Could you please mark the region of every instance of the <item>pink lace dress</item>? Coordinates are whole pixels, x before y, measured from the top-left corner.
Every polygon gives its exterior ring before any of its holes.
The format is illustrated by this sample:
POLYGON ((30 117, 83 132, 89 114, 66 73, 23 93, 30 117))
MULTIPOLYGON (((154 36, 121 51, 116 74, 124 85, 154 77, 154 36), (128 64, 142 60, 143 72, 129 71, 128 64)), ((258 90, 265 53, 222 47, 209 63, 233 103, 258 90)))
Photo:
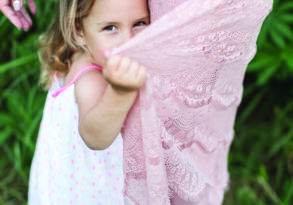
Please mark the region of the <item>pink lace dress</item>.
POLYGON ((36 148, 30 172, 29 189, 28 201, 29 205, 95 205, 100 204, 115 205, 119 205, 123 204, 123 151, 122 137, 120 133, 109 148, 105 150, 92 150, 87 147, 78 132, 78 108, 75 101, 74 90, 74 84, 82 73, 94 70, 100 71, 99 67, 92 65, 85 68, 67 85, 63 85, 64 79, 56 77, 54 82, 48 93, 46 100, 38 136, 36 148))

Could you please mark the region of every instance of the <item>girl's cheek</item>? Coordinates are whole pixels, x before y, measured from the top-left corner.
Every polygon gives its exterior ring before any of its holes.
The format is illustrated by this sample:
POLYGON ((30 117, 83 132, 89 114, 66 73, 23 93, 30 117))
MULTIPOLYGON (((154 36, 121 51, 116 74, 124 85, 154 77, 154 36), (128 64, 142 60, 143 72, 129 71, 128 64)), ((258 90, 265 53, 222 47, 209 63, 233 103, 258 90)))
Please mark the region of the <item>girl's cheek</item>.
POLYGON ((110 50, 108 46, 107 46, 105 42, 103 44, 96 42, 96 43, 93 47, 92 54, 94 62, 100 65, 104 65, 106 60, 106 57, 104 51, 106 50, 110 50))
POLYGON ((109 46, 113 46, 117 40, 117 39, 119 35, 113 34, 107 34, 109 35, 104 35, 103 38, 103 42, 105 45, 106 46, 111 47, 109 46))
POLYGON ((106 58, 105 54, 104 53, 105 50, 109 50, 109 51, 116 47, 119 41, 118 36, 110 35, 96 35, 89 43, 91 44, 87 45, 90 47, 91 52, 94 59, 95 63, 102 64, 105 62, 106 58))

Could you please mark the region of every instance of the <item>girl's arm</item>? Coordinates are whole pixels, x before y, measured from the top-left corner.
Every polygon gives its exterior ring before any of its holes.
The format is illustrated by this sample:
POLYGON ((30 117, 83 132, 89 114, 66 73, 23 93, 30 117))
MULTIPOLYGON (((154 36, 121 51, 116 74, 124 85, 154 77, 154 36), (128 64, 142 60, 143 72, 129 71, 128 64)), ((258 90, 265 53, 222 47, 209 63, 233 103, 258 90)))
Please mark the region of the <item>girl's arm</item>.
POLYGON ((120 131, 127 114, 134 102, 138 93, 138 91, 144 84, 147 77, 145 68, 134 61, 126 57, 113 56, 107 60, 103 73, 92 71, 85 74, 76 82, 75 95, 79 110, 79 131, 86 144, 93 149, 105 149, 110 146, 120 131))
POLYGON ((106 82, 101 73, 98 73, 94 71, 90 71, 82 76, 76 83, 75 93, 79 110, 79 132, 88 147, 95 150, 103 150, 110 146, 117 136, 120 131, 126 116, 128 112, 135 100, 137 95, 137 91, 127 92, 119 92, 113 89, 111 85, 106 82))

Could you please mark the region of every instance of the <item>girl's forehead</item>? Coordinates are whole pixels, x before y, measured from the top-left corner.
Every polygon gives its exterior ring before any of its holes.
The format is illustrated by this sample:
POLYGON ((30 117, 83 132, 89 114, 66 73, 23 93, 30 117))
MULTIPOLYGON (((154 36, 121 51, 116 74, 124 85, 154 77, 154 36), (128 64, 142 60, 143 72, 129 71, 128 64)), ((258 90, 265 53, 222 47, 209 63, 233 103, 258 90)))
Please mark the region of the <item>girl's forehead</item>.
POLYGON ((141 15, 144 15, 148 13, 148 5, 147 0, 96 0, 94 4, 90 13, 90 15, 91 15, 97 18, 115 18, 132 17, 136 16, 139 18, 144 17, 141 15))

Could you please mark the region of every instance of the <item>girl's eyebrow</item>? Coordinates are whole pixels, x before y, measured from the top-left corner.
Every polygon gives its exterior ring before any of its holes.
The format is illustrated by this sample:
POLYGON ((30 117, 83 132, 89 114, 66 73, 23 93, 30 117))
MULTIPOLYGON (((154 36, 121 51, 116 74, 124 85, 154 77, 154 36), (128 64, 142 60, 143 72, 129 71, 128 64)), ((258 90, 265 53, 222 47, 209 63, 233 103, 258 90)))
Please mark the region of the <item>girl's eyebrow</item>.
POLYGON ((150 17, 149 16, 149 15, 146 16, 138 19, 135 21, 140 21, 145 19, 150 17))
POLYGON ((121 23, 118 22, 114 22, 108 21, 110 22, 106 21, 102 21, 102 22, 97 23, 97 25, 101 25, 110 24, 115 24, 116 25, 121 23))
MULTIPOLYGON (((120 23, 121 22, 107 21, 100 21, 102 22, 98 22, 97 25, 101 25, 110 24, 119 25, 120 23)), ((150 17, 148 16, 150 15, 143 17, 136 20, 135 22, 137 22, 143 20, 150 17)))

